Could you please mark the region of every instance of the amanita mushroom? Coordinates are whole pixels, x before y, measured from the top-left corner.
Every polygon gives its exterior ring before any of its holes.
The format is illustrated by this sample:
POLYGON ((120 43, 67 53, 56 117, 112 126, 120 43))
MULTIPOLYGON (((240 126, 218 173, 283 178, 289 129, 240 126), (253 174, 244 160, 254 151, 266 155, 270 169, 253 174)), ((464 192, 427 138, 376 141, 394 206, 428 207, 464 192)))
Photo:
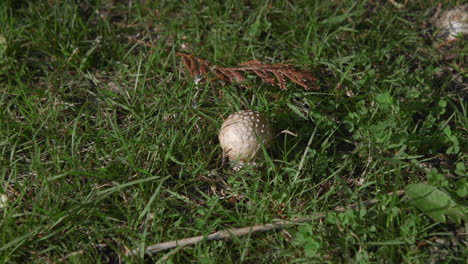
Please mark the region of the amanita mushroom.
POLYGON ((463 5, 457 6, 447 10, 436 17, 435 24, 439 31, 438 33, 438 37, 443 39, 446 41, 450 41, 455 39, 460 35, 464 36, 468 35, 468 3, 463 5))
POLYGON ((240 168, 245 162, 253 161, 257 158, 262 145, 267 148, 273 137, 272 129, 270 124, 264 115, 256 111, 246 110, 231 114, 222 124, 219 134, 219 141, 224 154, 233 162, 234 162, 235 168, 240 168))

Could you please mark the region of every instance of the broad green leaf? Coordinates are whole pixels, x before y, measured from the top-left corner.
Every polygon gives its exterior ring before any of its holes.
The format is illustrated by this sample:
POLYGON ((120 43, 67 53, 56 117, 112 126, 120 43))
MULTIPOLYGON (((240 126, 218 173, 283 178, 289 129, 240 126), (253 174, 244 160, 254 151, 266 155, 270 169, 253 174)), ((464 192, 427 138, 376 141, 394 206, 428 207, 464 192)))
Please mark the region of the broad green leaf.
POLYGON ((466 171, 464 163, 463 163, 460 162, 456 164, 456 166, 455 173, 460 176, 466 176, 465 170, 466 171))
POLYGON ((438 105, 443 108, 445 108, 447 105, 447 101, 446 101, 442 99, 440 101, 439 99, 438 105))
POLYGON ((416 207, 417 207, 430 217, 437 221, 444 223, 446 222, 446 215, 455 223, 460 224, 462 220, 467 220, 467 208, 457 204, 449 195, 433 186, 428 184, 421 184, 409 184, 406 188, 406 194, 412 201, 416 207))
POLYGON ((468 196, 468 180, 465 178, 461 179, 456 182, 456 192, 459 197, 464 198, 468 196))
POLYGON ((453 134, 452 133, 450 126, 448 126, 444 128, 443 131, 447 137, 449 137, 453 134))
POLYGON ((461 221, 467 221, 468 219, 468 208, 464 207, 460 205, 457 205, 457 206, 450 208, 445 211, 445 213, 453 222, 457 224, 461 224, 461 221))
POLYGON ((391 96, 387 91, 386 93, 382 93, 377 95, 376 97, 376 101, 380 104, 392 104, 393 100, 393 98, 391 96))

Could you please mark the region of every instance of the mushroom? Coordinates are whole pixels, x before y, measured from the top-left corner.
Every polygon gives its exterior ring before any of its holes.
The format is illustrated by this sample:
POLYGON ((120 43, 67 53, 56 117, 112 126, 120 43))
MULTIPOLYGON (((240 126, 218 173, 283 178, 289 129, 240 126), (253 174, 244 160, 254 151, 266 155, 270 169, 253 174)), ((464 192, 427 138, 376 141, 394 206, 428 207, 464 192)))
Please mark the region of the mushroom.
POLYGON ((446 41, 451 41, 455 39, 459 36, 464 36, 468 35, 468 4, 463 4, 465 5, 456 6, 445 11, 440 14, 441 15, 436 14, 435 23, 438 30, 437 36, 442 39, 446 41))
POLYGON ((256 111, 246 110, 231 114, 222 124, 219 134, 219 139, 223 154, 227 156, 230 161, 234 163, 234 169, 237 170, 241 168, 243 164, 251 161, 255 161, 258 157, 258 153, 262 145, 267 148, 273 138, 273 133, 270 123, 264 115, 256 111))

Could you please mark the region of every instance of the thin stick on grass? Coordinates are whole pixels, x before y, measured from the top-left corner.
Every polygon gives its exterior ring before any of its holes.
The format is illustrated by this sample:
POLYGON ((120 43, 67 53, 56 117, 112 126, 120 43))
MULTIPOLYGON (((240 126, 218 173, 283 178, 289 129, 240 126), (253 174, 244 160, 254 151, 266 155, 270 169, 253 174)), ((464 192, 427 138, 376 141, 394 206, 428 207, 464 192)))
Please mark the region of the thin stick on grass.
MULTIPOLYGON (((334 209, 334 211, 339 212, 344 212, 349 209, 355 209, 361 205, 364 206, 369 206, 377 204, 380 201, 376 199, 373 199, 362 202, 362 204, 357 203, 353 204, 348 207, 338 207, 334 209)), ((387 193, 387 195, 392 196, 401 196, 405 193, 404 190, 397 190, 399 191, 391 192, 387 193)))
MULTIPOLYGON (((198 236, 165 242, 160 243, 149 246, 145 249, 145 253, 150 254, 156 253, 162 251, 173 248, 179 247, 183 247, 197 244, 201 241, 225 240, 230 239, 236 237, 240 237, 251 234, 257 232, 266 232, 272 230, 281 229, 288 225, 301 223, 324 217, 325 214, 321 213, 317 213, 314 217, 310 217, 298 218, 290 220, 283 220, 268 224, 256 225, 247 227, 237 228, 220 231, 218 231, 207 236, 198 236)), ((137 248, 126 253, 126 256, 130 256, 137 255, 141 249, 137 248)))
POLYGON ((438 47, 435 48, 439 49, 454 42, 458 41, 458 39, 457 38, 453 38, 453 39, 448 40, 436 46, 438 47))
MULTIPOLYGON (((298 224, 325 217, 326 213, 316 213, 308 217, 302 217, 289 220, 280 220, 273 223, 257 225, 246 227, 223 230, 224 231, 218 231, 207 236, 198 236, 165 242, 160 243, 149 246, 145 249, 145 254, 152 254, 169 249, 194 245, 202 241, 227 240, 236 237, 242 237, 257 232, 264 232, 282 229, 290 225, 298 224)), ((136 249, 130 250, 124 255, 128 256, 135 256, 141 251, 141 247, 136 249)), ((379 203, 377 199, 372 199, 362 202, 365 207, 379 203)), ((400 196, 404 194, 404 190, 400 190, 398 191, 389 193, 386 195, 393 195, 400 196)), ((343 212, 347 210, 345 207, 335 208, 334 212, 343 212)), ((349 206, 348 209, 356 209, 360 204, 356 203, 349 206)))

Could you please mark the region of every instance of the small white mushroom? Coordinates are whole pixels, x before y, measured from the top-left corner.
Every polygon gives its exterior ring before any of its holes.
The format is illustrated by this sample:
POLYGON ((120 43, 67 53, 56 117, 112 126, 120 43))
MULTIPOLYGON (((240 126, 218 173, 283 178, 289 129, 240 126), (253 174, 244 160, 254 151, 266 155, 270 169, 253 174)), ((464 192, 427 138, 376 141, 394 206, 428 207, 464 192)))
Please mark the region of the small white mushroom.
POLYGON ((463 5, 457 6, 447 10, 442 13, 437 17, 435 22, 438 32, 438 37, 446 41, 450 41, 456 38, 461 35, 464 36, 468 35, 468 3, 463 5))
POLYGON ((262 145, 267 148, 273 137, 272 128, 266 117, 259 112, 247 110, 245 111, 240 111, 230 115, 222 124, 219 134, 219 141, 224 154, 232 161, 237 168, 241 167, 245 162, 254 161, 257 157, 262 145))

